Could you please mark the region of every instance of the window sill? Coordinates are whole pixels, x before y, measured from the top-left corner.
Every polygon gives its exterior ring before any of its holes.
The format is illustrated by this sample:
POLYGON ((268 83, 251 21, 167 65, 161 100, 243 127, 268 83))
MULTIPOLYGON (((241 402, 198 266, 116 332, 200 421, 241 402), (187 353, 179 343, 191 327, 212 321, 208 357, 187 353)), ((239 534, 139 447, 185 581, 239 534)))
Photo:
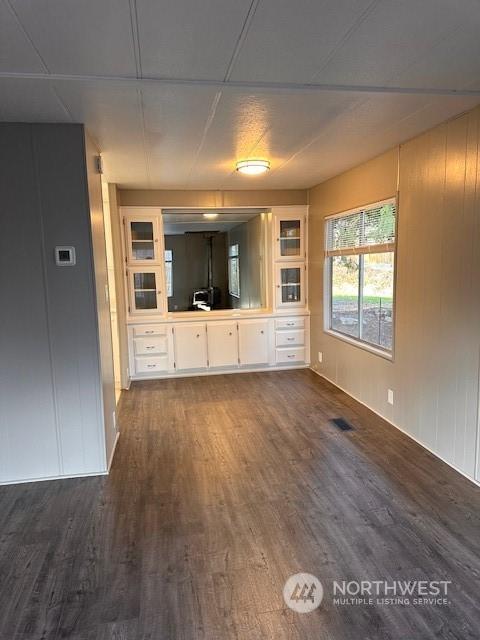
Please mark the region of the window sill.
POLYGON ((389 352, 382 349, 369 344, 360 340, 353 338, 330 329, 324 329, 324 332, 328 335, 338 339, 351 345, 357 347, 375 355, 379 356, 391 362, 394 361, 393 352, 389 352))

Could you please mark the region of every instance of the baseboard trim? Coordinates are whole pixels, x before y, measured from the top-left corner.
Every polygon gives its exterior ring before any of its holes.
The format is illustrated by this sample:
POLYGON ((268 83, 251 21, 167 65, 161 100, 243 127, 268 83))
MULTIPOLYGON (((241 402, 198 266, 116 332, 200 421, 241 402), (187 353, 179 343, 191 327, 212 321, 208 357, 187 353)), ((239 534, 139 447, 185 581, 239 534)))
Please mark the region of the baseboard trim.
POLYGON ((113 460, 117 445, 120 435, 120 431, 117 431, 116 436, 112 450, 110 456, 107 469, 107 473, 109 473, 113 462, 113 460))
POLYGON ((4 486, 37 482, 41 482, 61 480, 80 478, 88 477, 103 476, 108 475, 108 471, 98 471, 100 472, 85 473, 79 474, 59 475, 53 476, 39 477, 24 479, 20 479, 8 481, 1 481, 0 486, 4 486))
POLYGON ((344 388, 320 372, 311 367, 309 367, 311 371, 331 384, 367 408, 386 422, 403 433, 416 443, 464 477, 475 485, 480 487, 480 482, 470 476, 434 451, 404 429, 393 422, 381 414, 366 403, 344 388))
POLYGON ((285 366, 274 366, 233 369, 227 368, 223 369, 202 371, 204 370, 161 375, 149 376, 134 376, 131 378, 132 382, 136 382, 146 380, 177 379, 188 377, 238 374, 260 372, 276 372, 289 370, 310 368, 310 363, 304 363, 299 365, 285 366))

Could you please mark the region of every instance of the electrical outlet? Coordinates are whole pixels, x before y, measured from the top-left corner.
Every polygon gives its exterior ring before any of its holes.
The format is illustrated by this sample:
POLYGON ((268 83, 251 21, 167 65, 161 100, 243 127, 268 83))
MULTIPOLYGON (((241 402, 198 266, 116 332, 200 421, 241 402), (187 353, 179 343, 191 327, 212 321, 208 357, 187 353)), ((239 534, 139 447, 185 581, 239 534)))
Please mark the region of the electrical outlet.
POLYGON ((318 354, 318 362, 321 363, 323 362, 323 352, 319 351, 318 354))
POLYGON ((391 405, 395 404, 394 403, 394 393, 392 389, 388 389, 387 392, 387 402, 391 405))

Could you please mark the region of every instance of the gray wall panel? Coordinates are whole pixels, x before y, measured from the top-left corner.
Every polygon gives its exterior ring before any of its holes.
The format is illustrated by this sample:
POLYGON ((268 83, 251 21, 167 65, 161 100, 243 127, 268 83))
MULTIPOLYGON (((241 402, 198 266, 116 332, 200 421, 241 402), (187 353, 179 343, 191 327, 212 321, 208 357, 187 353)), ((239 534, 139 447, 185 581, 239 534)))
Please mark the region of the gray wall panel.
POLYGON ((83 127, 79 125, 1 125, 0 165, 1 173, 2 229, 0 239, 2 251, 1 298, 0 423, 2 443, 0 480, 5 482, 33 478, 103 472, 106 467, 104 443, 99 353, 89 207, 85 164, 83 127), (74 245, 77 252, 77 265, 73 267, 56 267, 54 260, 54 245, 74 245))
POLYGON ((1 196, 0 227, 0 482, 21 478, 32 478, 61 473, 58 449, 54 397, 50 360, 47 311, 44 287, 44 274, 41 219, 39 212, 30 128, 22 125, 0 125, 0 192, 1 196))

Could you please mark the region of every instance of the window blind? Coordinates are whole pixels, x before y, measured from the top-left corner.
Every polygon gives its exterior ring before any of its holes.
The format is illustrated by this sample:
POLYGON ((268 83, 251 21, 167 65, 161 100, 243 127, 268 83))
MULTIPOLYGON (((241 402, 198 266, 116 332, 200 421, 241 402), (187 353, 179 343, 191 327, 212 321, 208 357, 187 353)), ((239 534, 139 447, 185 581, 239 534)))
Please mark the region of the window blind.
POLYGON ((381 253, 394 250, 395 244, 396 214, 395 200, 391 199, 358 210, 330 217, 326 221, 326 256, 345 255, 352 255, 366 253, 381 253))

